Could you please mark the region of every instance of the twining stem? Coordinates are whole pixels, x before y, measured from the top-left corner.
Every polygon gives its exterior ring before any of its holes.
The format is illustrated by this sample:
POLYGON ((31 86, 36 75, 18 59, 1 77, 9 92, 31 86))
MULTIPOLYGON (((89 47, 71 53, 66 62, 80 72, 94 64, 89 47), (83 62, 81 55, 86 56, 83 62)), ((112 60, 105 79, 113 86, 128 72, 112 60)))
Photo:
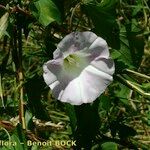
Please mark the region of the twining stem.
POLYGON ((22 128, 25 129, 26 129, 26 127, 24 115, 24 101, 23 94, 24 96, 23 86, 23 82, 24 78, 23 75, 22 58, 22 20, 23 22, 22 17, 22 15, 18 13, 16 15, 16 21, 13 27, 13 34, 12 38, 13 36, 12 45, 12 53, 13 61, 14 61, 17 74, 17 79, 19 87, 19 120, 22 125, 22 128))
POLYGON ((19 119, 22 125, 22 128, 25 129, 26 129, 26 127, 24 115, 24 106, 23 93, 23 74, 21 70, 18 74, 19 78, 20 87, 20 91, 19 104, 19 119))
POLYGON ((18 57, 19 61, 19 68, 18 73, 19 81, 20 89, 19 94, 20 92, 19 103, 19 119, 22 125, 23 130, 24 129, 26 128, 24 114, 24 107, 23 92, 23 76, 22 61, 22 30, 20 22, 22 20, 18 19, 21 17, 17 16, 17 22, 18 38, 18 53, 19 59, 18 57))
POLYGON ((0 73, 0 95, 2 102, 2 106, 5 108, 3 96, 3 92, 2 83, 2 78, 0 73))
POLYGON ((125 71, 136 75, 145 79, 150 80, 150 76, 148 76, 144 74, 128 69, 125 69, 125 71))
POLYGON ((130 88, 136 91, 140 94, 146 97, 150 97, 150 93, 148 93, 144 91, 139 87, 137 86, 138 85, 133 82, 123 78, 122 76, 116 76, 117 79, 124 84, 130 88))

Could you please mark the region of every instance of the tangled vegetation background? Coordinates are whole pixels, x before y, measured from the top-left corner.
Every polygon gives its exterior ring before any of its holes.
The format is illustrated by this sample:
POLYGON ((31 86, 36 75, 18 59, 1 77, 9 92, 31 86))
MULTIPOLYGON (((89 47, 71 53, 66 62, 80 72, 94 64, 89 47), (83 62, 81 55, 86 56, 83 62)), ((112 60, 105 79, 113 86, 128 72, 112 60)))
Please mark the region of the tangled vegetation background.
POLYGON ((24 150, 28 149, 35 150, 53 150, 58 149, 62 150, 71 149, 113 150, 122 149, 120 150, 133 149, 146 150, 150 149, 150 89, 150 1, 146 0, 35 0, 1 0, 0 3, 0 150, 24 150), (56 101, 52 96, 51 92, 44 82, 42 75, 43 73, 42 67, 44 63, 53 57, 53 53, 60 40, 66 35, 74 31, 87 31, 89 30, 106 39, 110 49, 111 56, 114 60, 116 69, 113 82, 102 95, 98 98, 94 104, 84 105, 76 107, 56 101), (76 140, 76 146, 61 144, 54 144, 51 146, 26 145, 28 140, 35 141, 44 141, 48 140, 53 141, 76 140), (16 142, 16 147, 9 143, 16 142))

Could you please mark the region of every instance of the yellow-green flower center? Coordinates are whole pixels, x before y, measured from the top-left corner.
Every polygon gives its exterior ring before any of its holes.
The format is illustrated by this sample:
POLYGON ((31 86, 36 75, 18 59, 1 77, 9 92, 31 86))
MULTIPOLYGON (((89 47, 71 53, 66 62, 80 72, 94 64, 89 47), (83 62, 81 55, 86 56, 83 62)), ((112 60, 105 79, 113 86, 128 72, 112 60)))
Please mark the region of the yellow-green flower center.
POLYGON ((82 57, 77 54, 71 54, 67 56, 64 60, 64 65, 63 63, 64 68, 64 71, 69 73, 70 74, 74 75, 73 76, 78 74, 82 71, 85 66, 87 66, 87 62, 85 58, 82 56, 82 57))
POLYGON ((64 60, 65 64, 68 63, 66 64, 73 66, 71 67, 75 66, 73 67, 77 66, 78 62, 77 61, 77 57, 74 56, 76 55, 71 55, 67 56, 64 60))

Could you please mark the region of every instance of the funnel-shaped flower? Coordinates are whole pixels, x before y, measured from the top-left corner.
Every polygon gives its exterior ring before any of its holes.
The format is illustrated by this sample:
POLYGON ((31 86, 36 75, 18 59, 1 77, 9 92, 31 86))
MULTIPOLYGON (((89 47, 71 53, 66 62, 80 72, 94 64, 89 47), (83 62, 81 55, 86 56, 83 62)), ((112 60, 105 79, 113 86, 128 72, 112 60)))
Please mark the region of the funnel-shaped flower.
POLYGON ((106 41, 99 37, 95 34, 91 32, 87 31, 88 32, 74 32, 66 36, 58 45, 56 49, 53 54, 54 59, 49 61, 44 64, 43 68, 44 72, 43 76, 46 83, 51 89, 53 94, 55 98, 63 102, 67 102, 74 105, 80 105, 83 103, 90 103, 94 101, 98 96, 100 96, 113 79, 112 75, 114 72, 114 65, 113 60, 110 60, 108 47, 106 41))

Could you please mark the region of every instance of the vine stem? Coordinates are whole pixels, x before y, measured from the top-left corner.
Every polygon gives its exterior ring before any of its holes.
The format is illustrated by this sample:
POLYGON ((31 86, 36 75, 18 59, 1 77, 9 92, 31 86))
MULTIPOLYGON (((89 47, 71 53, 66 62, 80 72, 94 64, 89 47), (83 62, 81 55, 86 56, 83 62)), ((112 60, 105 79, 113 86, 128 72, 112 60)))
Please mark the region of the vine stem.
POLYGON ((19 78, 20 86, 21 84, 20 91, 19 104, 19 119, 22 125, 22 128, 25 129, 26 129, 25 119, 24 114, 24 105, 23 94, 24 96, 23 87, 23 73, 21 70, 18 74, 19 78))
MULTIPOLYGON (((24 114, 24 96, 23 85, 24 79, 23 74, 22 59, 22 15, 18 13, 17 15, 16 13, 16 18, 18 37, 17 35, 18 47, 18 55, 19 67, 17 71, 18 72, 19 84, 20 85, 19 92, 19 120, 22 125, 22 128, 25 129, 26 129, 26 126, 24 114)), ((18 0, 19 5, 21 6, 21 1, 18 0)))
POLYGON ((117 76, 115 77, 119 80, 117 81, 121 81, 121 83, 125 84, 127 86, 131 89, 135 90, 136 91, 140 94, 146 97, 150 97, 150 93, 148 93, 144 91, 139 87, 138 86, 137 84, 133 83, 133 82, 123 78, 122 76, 117 76))
POLYGON ((148 76, 144 74, 128 69, 125 69, 125 71, 136 75, 140 77, 144 78, 148 80, 150 80, 150 76, 148 76))
POLYGON ((3 96, 3 92, 2 83, 2 78, 0 73, 0 95, 2 102, 2 106, 5 108, 3 96))

